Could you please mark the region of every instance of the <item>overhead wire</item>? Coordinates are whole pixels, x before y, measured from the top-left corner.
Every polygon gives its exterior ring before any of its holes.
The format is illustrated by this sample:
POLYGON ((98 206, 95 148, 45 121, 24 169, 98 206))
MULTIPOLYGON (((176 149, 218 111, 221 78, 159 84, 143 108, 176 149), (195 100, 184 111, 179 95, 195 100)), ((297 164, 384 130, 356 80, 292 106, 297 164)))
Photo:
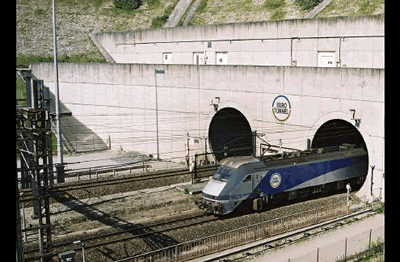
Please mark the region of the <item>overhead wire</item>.
MULTIPOLYGON (((108 105, 96 104, 86 103, 70 102, 66 102, 64 104, 69 105, 67 104, 76 105, 86 106, 105 107, 109 108, 128 109, 147 110, 151 111, 168 112, 173 113, 192 114, 197 114, 200 112, 190 111, 186 111, 188 110, 183 111, 177 110, 164 109, 158 108, 158 109, 150 107, 127 106, 108 105)), ((205 114, 207 113, 202 113, 205 114)))
MULTIPOLYGON (((326 139, 330 139, 339 137, 343 136, 347 136, 350 134, 357 134, 356 131, 358 130, 350 130, 344 127, 335 128, 337 129, 341 128, 344 130, 331 133, 326 139)), ((176 137, 171 137, 165 136, 167 137, 160 136, 160 142, 186 142, 186 137, 180 137, 179 139, 176 137)), ((146 144, 150 143, 154 145, 155 141, 154 137, 149 139, 141 137, 135 137, 143 140, 141 141, 135 141, 135 144, 139 145, 140 144, 146 144)), ((294 137, 292 138, 283 138, 282 141, 283 141, 282 145, 283 147, 285 142, 292 144, 296 142, 302 142, 305 140, 299 140, 299 137, 294 137), (296 140, 288 142, 292 139, 296 140)), ((232 143, 245 137, 251 135, 251 133, 244 133, 246 134, 235 135, 239 137, 237 139, 229 141, 223 145, 219 146, 222 147, 227 146, 232 143)), ((186 153, 186 149, 176 150, 161 153, 165 156, 180 153, 186 153)), ((127 139, 131 141, 132 137, 128 137, 126 138, 119 138, 117 142, 123 143, 127 139)), ((87 161, 87 162, 94 161, 99 161, 109 159, 115 159, 115 157, 111 157, 109 158, 105 158, 87 161)), ((170 156, 172 157, 167 158, 171 160, 174 159, 182 159, 178 156, 174 157, 170 156)), ((123 158, 130 158, 130 156, 122 157, 123 158)), ((70 163, 71 164, 74 162, 70 163)))
MULTIPOLYGON (((94 109, 95 113, 81 114, 73 114, 78 118, 88 120, 83 124, 82 128, 74 128, 73 132, 78 132, 78 134, 92 134, 95 132, 90 129, 95 129, 97 135, 121 134, 111 140, 116 143, 123 144, 135 144, 140 145, 152 143, 156 143, 156 138, 153 136, 123 136, 123 134, 131 134, 132 132, 140 134, 154 134, 158 131, 154 130, 157 123, 160 125, 159 134, 159 142, 186 142, 188 132, 202 132, 207 131, 207 128, 185 128, 193 123, 206 120, 210 115, 210 112, 189 111, 185 111, 169 109, 158 109, 159 113, 159 117, 158 121, 154 119, 154 112, 157 108, 134 106, 106 105, 86 103, 68 102, 64 104, 80 106, 105 107, 107 112, 95 112, 98 111, 105 111, 94 109), (163 129, 161 125, 178 124, 185 127, 178 129, 174 128, 168 129, 163 129), (131 112, 113 112, 115 108, 123 111, 127 110, 131 112), (134 112, 138 110, 144 110, 144 113, 134 112), (113 119, 120 119, 119 124, 113 119), (144 122, 136 122, 134 121, 144 121, 144 122), (89 120, 94 118, 94 121, 89 120), (182 134, 175 134, 180 132, 182 134)), ((282 123, 267 120, 253 119, 253 129, 262 134, 269 136, 279 134, 283 137, 276 139, 286 143, 299 143, 310 137, 306 135, 297 136, 294 134, 315 131, 321 127, 316 127, 297 124, 282 123), (289 133, 293 135, 288 136, 284 135, 289 133), (254 122, 261 124, 254 125, 254 122)), ((341 127, 330 127, 336 131, 325 137, 328 139, 344 136, 351 134, 348 129, 344 129, 343 134, 337 130, 341 127)), ((224 115, 218 115, 220 120, 243 118, 243 115, 229 114, 224 115)), ((238 134, 236 139, 229 141, 227 145, 241 139, 242 134, 238 134)), ((245 134, 242 136, 248 136, 251 134, 245 134)), ((329 130, 329 126, 324 130, 329 130)))
MULTIPOLYGON (((168 130, 161 130, 161 135, 159 139, 169 141, 178 140, 180 141, 188 137, 181 131, 196 130, 205 130, 203 129, 188 129, 182 130, 184 129, 178 130, 170 129, 168 130), (182 132, 182 134, 171 134, 175 132, 182 132), (170 134, 165 134, 169 132, 170 134)), ((336 127, 334 128, 326 128, 326 130, 331 129, 337 130, 334 132, 330 132, 329 136, 325 136, 327 140, 336 137, 340 137, 352 134, 357 134, 356 130, 350 130, 346 127, 336 127), (337 129, 344 129, 341 131, 337 129)), ((268 134, 272 135, 279 134, 285 135, 287 133, 292 133, 308 131, 310 130, 282 130, 264 129, 260 129, 256 131, 269 135, 268 134)), ((126 137, 122 137, 114 138, 118 141, 129 140, 134 140, 137 142, 142 142, 155 141, 155 138, 151 136, 146 137, 140 136, 128 136, 126 137)), ((130 130, 118 132, 112 131, 113 132, 108 131, 107 133, 121 134, 128 133, 135 131, 139 133, 156 133, 156 131, 154 130, 130 129, 130 130)), ((281 138, 283 142, 291 140, 291 142, 295 141, 299 141, 303 139, 310 138, 306 135, 302 136, 297 136, 289 137, 285 136, 281 138)), ((229 135, 232 136, 241 136, 242 134, 236 135, 229 135)), ((220 135, 225 137, 225 134, 220 135)))

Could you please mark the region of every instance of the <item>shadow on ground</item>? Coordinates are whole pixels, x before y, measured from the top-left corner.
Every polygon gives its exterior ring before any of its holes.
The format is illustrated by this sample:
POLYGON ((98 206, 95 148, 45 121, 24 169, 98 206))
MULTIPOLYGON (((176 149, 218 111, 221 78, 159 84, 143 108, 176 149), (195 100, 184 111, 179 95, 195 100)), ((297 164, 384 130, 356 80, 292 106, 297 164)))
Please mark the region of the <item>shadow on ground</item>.
MULTIPOLYGON (((132 236, 138 236, 145 243, 146 247, 142 248, 141 252, 147 252, 178 244, 176 240, 162 233, 156 232, 149 227, 139 224, 135 224, 104 212, 89 204, 83 202, 66 192, 58 191, 53 193, 53 197, 56 201, 85 216, 89 220, 96 220, 107 226, 125 231, 132 236)), ((98 244, 88 242, 88 243, 85 249, 89 250, 94 248, 102 255, 114 261, 122 258, 137 255, 137 250, 130 250, 127 246, 127 241, 123 241, 123 252, 114 250, 115 246, 110 246, 98 244), (121 258, 122 252, 123 256, 121 258)), ((83 242, 89 241, 95 237, 88 237, 79 239, 83 242)))

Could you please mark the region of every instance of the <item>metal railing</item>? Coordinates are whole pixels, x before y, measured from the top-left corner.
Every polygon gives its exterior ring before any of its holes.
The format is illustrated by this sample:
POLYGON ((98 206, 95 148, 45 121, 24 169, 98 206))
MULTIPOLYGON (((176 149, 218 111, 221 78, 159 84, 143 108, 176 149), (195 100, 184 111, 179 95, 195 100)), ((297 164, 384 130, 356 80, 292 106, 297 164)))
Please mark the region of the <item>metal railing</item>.
POLYGON ((206 237, 193 240, 150 252, 144 253, 133 257, 122 259, 117 262, 128 261, 134 262, 139 261, 184 261, 196 258, 237 246, 294 230, 319 223, 331 219, 347 215, 365 207, 365 203, 357 206, 348 207, 345 201, 327 206, 271 220, 229 231, 220 233, 206 237))
POLYGON ((98 166, 83 168, 70 169, 66 169, 66 177, 72 178, 75 177, 75 180, 86 179, 98 178, 100 174, 105 174, 109 177, 115 177, 121 173, 119 172, 125 171, 129 171, 129 174, 131 174, 132 170, 136 170, 140 172, 147 172, 151 167, 150 163, 152 160, 148 159, 134 162, 117 164, 113 165, 108 165, 98 166))

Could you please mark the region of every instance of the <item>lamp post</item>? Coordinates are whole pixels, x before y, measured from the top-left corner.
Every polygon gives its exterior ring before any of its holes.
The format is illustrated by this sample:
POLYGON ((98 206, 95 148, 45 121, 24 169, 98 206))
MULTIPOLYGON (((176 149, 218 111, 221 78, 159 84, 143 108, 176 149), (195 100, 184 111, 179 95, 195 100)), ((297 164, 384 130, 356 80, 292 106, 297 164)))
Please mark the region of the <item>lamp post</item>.
POLYGON ((158 95, 157 78, 157 74, 163 74, 166 72, 163 70, 159 70, 155 69, 155 87, 156 105, 156 134, 157 152, 157 160, 160 160, 159 147, 159 133, 158 116, 158 95))
POLYGON ((61 114, 60 110, 59 91, 58 67, 57 38, 56 19, 55 8, 56 8, 55 4, 55 0, 52 0, 52 8, 53 36, 54 66, 54 70, 55 92, 56 122, 57 130, 57 150, 58 162, 56 166, 57 174, 57 183, 61 183, 65 182, 62 147, 61 126, 61 114))

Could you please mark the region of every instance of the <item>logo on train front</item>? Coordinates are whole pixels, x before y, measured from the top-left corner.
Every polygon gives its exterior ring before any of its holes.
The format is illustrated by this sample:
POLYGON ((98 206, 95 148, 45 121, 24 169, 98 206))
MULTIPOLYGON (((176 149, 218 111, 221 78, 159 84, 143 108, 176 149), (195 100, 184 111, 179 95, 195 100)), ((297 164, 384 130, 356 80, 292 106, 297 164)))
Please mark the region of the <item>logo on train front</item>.
POLYGON ((290 115, 291 111, 291 105, 289 99, 283 95, 278 95, 274 100, 272 104, 272 111, 275 118, 280 121, 284 121, 288 119, 290 115))
POLYGON ((272 174, 272 175, 270 179, 270 184, 272 188, 278 188, 281 183, 281 175, 279 173, 276 173, 272 174))

